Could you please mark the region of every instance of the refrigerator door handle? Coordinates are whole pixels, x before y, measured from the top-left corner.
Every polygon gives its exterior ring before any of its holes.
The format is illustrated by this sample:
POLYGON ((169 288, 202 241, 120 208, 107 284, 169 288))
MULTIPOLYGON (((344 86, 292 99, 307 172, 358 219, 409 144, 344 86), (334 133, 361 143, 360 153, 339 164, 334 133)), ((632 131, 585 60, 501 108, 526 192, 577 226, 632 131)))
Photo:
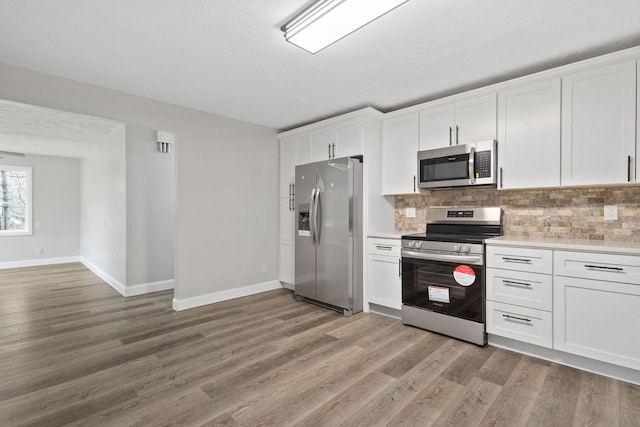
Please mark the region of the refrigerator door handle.
POLYGON ((311 241, 313 246, 316 246, 315 229, 315 206, 316 190, 314 187, 311 194, 309 214, 309 226, 311 241))
POLYGON ((316 246, 319 246, 320 242, 321 224, 318 220, 318 216, 321 215, 320 208, 321 210, 320 203, 320 189, 316 189, 315 199, 314 206, 314 231, 316 246))

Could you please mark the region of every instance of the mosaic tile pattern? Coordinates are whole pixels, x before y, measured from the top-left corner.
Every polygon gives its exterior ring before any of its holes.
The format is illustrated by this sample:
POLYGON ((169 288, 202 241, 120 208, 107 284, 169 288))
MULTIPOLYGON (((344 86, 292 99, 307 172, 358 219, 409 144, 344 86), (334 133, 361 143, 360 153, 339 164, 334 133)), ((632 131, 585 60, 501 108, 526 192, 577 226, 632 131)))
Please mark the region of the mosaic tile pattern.
POLYGON ((510 236, 527 237, 543 237, 640 242, 640 185, 619 187, 576 188, 541 190, 499 190, 492 188, 473 188, 442 190, 432 190, 430 194, 395 196, 395 230, 402 233, 424 232, 426 221, 426 207, 500 206, 503 210, 503 233, 510 236), (618 221, 604 221, 604 205, 618 205, 618 221), (405 218, 405 207, 416 207, 416 218, 405 218))

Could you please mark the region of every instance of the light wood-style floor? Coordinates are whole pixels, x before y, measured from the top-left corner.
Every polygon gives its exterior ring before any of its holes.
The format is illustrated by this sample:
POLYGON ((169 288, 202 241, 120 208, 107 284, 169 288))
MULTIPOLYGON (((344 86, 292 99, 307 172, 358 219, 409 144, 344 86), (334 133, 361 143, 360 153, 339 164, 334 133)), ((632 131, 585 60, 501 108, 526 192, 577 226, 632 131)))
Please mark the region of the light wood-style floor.
POLYGON ((492 347, 480 347, 400 324, 398 320, 373 314, 358 314, 348 318, 308 303, 296 302, 288 290, 275 291, 181 312, 171 310, 172 291, 124 299, 80 264, 0 270, 0 426, 100 426, 213 425, 396 426, 640 426, 640 387, 492 347))

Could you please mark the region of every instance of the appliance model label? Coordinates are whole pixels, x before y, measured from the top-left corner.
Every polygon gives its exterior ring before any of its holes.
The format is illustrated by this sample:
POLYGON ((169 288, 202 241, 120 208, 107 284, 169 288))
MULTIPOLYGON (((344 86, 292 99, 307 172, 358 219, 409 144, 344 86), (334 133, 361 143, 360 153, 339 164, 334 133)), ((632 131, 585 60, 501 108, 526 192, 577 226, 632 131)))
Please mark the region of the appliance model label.
POLYGON ((298 235, 301 236, 310 237, 310 230, 298 230, 298 235))
POLYGON ((469 286, 473 284, 476 279, 476 275, 473 269, 466 265, 458 265, 453 272, 453 277, 457 283, 463 286, 469 286))
POLYGON ((441 302, 446 303, 450 303, 449 288, 444 287, 432 286, 428 286, 428 299, 431 301, 441 302))

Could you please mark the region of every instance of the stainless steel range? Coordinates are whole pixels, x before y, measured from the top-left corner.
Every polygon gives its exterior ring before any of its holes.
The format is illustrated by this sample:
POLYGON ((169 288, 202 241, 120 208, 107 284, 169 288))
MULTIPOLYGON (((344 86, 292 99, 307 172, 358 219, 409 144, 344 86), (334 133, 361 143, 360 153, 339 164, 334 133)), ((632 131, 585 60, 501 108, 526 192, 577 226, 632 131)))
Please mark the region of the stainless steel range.
POLYGON ((454 337, 480 345, 486 345, 485 318, 485 272, 484 239, 501 235, 501 208, 428 208, 426 233, 402 236, 402 317, 403 323, 454 337))

